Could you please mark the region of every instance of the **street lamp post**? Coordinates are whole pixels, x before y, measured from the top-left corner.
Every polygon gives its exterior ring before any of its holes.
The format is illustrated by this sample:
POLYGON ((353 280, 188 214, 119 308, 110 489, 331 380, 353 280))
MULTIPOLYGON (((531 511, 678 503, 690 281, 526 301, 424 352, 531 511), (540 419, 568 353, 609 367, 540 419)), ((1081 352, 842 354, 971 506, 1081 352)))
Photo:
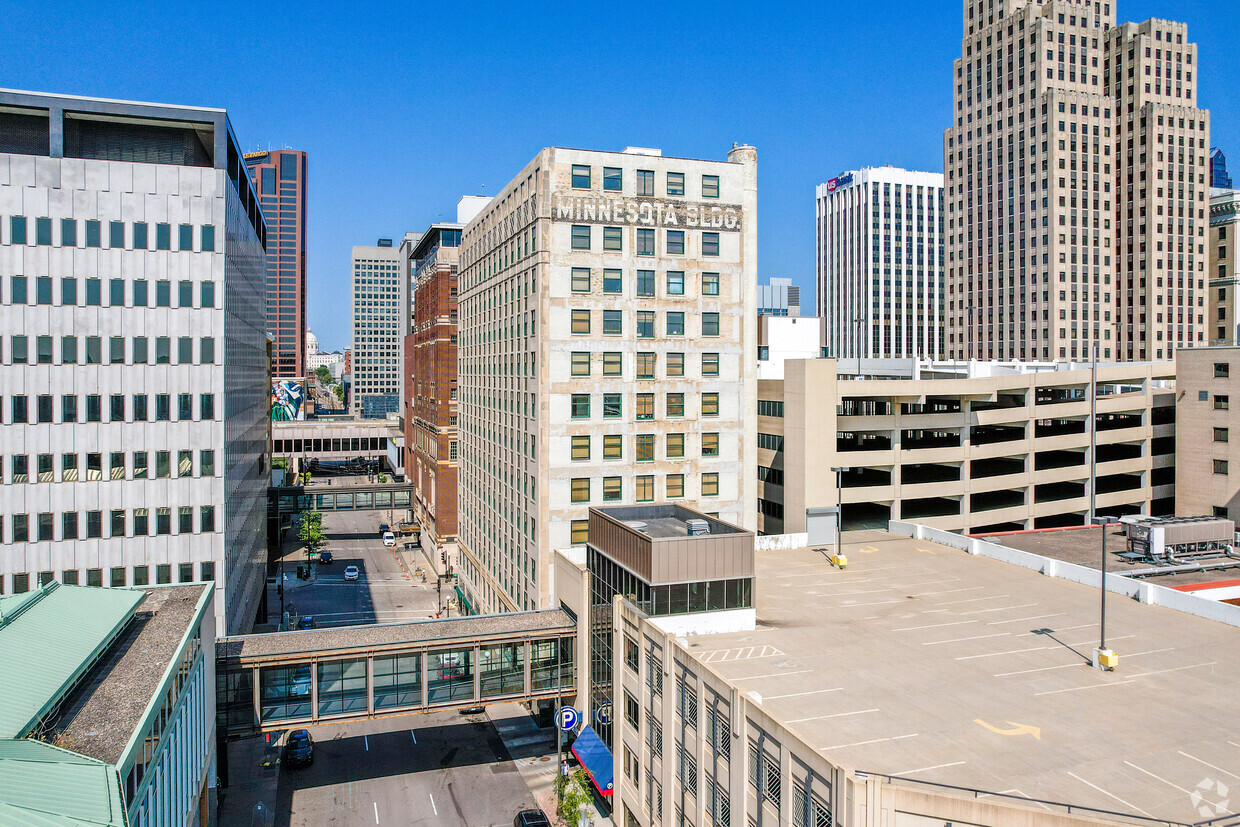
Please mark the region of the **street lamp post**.
POLYGON ((837 519, 836 552, 839 553, 842 547, 842 475, 851 469, 848 467, 832 467, 831 470, 836 473, 837 481, 837 519))
POLYGON ((1094 654, 1094 667, 1108 671, 1113 670, 1117 664, 1118 659, 1114 652, 1108 649, 1106 643, 1107 550, 1106 548, 1107 526, 1115 520, 1111 516, 1092 516, 1092 523, 1100 527, 1102 532, 1102 549, 1100 603, 1100 643, 1094 654))

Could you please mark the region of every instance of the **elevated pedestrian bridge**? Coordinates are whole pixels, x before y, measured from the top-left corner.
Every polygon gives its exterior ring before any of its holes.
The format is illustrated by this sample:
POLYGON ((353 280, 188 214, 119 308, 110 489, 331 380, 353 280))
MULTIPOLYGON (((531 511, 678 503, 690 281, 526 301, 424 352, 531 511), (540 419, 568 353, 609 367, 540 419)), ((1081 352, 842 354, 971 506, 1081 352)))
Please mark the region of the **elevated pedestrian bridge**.
POLYGON ((564 610, 551 610, 389 624, 341 627, 221 638, 216 645, 218 730, 221 735, 236 737, 322 723, 365 719, 502 702, 572 697, 576 689, 575 641, 577 621, 564 610))
POLYGON ((309 511, 329 512, 342 511, 369 511, 410 509, 414 490, 412 482, 363 484, 294 486, 273 486, 268 488, 268 517, 273 518, 309 511))

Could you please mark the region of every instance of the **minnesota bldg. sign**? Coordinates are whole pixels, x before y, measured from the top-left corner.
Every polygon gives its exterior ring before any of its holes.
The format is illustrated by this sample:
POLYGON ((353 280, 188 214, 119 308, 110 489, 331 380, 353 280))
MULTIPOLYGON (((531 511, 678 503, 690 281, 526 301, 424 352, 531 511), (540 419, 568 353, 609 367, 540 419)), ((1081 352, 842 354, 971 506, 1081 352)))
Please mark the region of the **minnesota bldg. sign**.
POLYGON ((730 231, 741 231, 743 209, 736 205, 726 205, 674 202, 645 199, 613 199, 594 197, 572 197, 554 196, 549 217, 554 221, 581 224, 631 225, 643 227, 690 228, 730 231))

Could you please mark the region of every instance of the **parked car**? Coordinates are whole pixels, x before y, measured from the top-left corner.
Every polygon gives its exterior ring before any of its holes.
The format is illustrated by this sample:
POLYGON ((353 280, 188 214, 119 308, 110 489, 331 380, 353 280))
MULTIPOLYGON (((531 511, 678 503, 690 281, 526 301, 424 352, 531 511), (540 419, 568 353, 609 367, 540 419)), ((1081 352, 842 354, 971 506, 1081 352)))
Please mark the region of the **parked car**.
POLYGON ((317 628, 317 620, 312 616, 303 616, 298 620, 297 627, 298 630, 308 630, 317 628))
POLYGON ((387 531, 382 536, 382 540, 385 547, 394 547, 396 544, 396 538, 392 531, 387 531))
POLYGON ((303 728, 290 733, 283 749, 282 763, 287 766, 293 767, 302 765, 307 766, 313 764, 313 742, 309 732, 303 728))
POLYGON ((360 579, 360 572, 357 566, 351 565, 344 569, 344 580, 348 581, 360 579))
POLYGON ((390 525, 382 522, 379 526, 379 532, 381 535, 390 531, 390 525))
POLYGON ((534 810, 533 809, 520 811, 514 819, 514 827, 551 827, 550 822, 545 814, 540 810, 534 810))
POLYGON ((319 560, 320 564, 331 564, 333 561, 333 554, 329 551, 322 551, 319 555, 319 560))
POLYGON ((311 679, 312 675, 310 667, 306 664, 297 668, 294 672, 290 689, 290 695, 298 697, 307 697, 311 695, 312 683, 311 679))

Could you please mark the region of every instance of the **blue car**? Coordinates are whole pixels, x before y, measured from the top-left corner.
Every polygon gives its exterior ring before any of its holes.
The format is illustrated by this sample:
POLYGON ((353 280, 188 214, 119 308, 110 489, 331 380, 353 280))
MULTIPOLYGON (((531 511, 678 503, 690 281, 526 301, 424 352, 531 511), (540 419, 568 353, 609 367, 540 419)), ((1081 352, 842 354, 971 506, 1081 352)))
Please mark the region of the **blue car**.
POLYGON ((327 551, 322 551, 319 555, 319 560, 320 564, 331 564, 333 561, 333 556, 331 552, 327 551))
POLYGON ((313 762, 313 741, 308 731, 304 729, 291 731, 284 746, 282 763, 288 767, 301 766, 310 766, 313 762))

